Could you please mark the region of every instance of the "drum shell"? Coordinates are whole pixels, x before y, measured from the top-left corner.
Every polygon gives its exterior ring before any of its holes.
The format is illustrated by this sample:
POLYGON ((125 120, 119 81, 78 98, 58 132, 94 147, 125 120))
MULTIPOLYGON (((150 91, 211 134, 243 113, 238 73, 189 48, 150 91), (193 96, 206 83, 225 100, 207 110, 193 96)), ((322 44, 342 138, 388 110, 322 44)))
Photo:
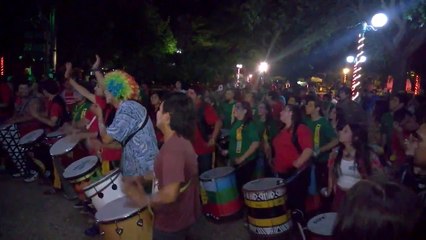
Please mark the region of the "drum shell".
POLYGON ((237 187, 235 173, 234 168, 224 169, 229 167, 223 167, 223 169, 229 172, 228 174, 215 178, 208 179, 202 177, 207 175, 213 171, 220 171, 221 168, 212 169, 204 173, 200 176, 201 194, 203 211, 205 215, 214 219, 218 220, 223 217, 231 216, 237 213, 241 210, 242 204, 237 187))
POLYGON ((116 170, 107 175, 95 182, 85 187, 83 190, 86 197, 91 199, 92 203, 97 210, 99 210, 107 204, 117 199, 124 197, 126 195, 122 191, 122 176, 121 172, 117 169, 116 170), (112 187, 113 184, 115 184, 117 188, 114 190, 112 187), (102 199, 97 193, 103 193, 102 199))
POLYGON ((97 221, 98 222, 102 238, 106 240, 120 240, 124 239, 129 240, 152 239, 153 217, 150 211, 145 207, 135 211, 130 214, 126 216, 118 217, 114 219, 104 220, 99 217, 103 212, 112 210, 116 211, 121 207, 116 203, 121 203, 127 198, 120 198, 106 205, 101 209, 100 209, 96 215, 97 221), (117 232, 117 229, 122 229, 122 233, 120 236, 117 232), (138 226, 138 221, 143 222, 142 226, 138 226))
POLYGON ((251 181, 243 186, 244 202, 248 209, 248 226, 252 239, 281 239, 290 234, 293 224, 290 212, 286 206, 286 202, 287 198, 286 193, 286 189, 283 183, 283 180, 278 178, 264 178, 251 181), (263 189, 250 190, 248 185, 267 180, 269 181, 275 182, 277 184, 268 186, 263 189))

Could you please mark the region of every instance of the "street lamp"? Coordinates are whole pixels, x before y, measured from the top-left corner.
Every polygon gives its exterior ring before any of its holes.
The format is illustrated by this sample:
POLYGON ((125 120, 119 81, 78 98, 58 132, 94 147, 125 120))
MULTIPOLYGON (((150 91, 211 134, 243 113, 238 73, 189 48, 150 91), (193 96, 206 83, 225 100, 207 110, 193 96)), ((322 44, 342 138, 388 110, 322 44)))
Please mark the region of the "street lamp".
POLYGON ((348 68, 343 68, 343 71, 342 69, 344 76, 343 83, 346 84, 347 79, 347 75, 350 71, 350 69, 348 68))
POLYGON ((264 61, 260 63, 258 67, 259 74, 260 73, 262 74, 267 72, 269 68, 269 64, 266 62, 264 61))
POLYGON ((352 60, 352 58, 347 57, 346 61, 354 63, 353 70, 353 76, 351 84, 352 96, 352 100, 359 101, 361 80, 361 74, 362 66, 361 68, 362 63, 366 62, 367 58, 364 54, 364 49, 365 33, 372 30, 375 31, 384 26, 385 26, 388 20, 387 16, 383 13, 378 13, 373 16, 371 20, 371 25, 364 21, 362 24, 362 30, 360 34, 359 32, 357 44, 357 53, 352 62, 348 60, 352 60))

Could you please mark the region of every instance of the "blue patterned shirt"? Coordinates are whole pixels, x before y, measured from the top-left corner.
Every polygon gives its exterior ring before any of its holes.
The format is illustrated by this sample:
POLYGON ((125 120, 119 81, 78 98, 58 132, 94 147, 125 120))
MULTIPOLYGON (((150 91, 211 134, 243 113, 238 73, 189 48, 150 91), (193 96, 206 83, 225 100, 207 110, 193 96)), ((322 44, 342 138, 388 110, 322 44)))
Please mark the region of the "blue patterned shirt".
MULTIPOLYGON (((158 153, 157 142, 153 125, 149 118, 145 127, 133 136, 133 137, 124 148, 121 159, 121 169, 124 176, 139 176, 146 175, 148 172, 153 171, 154 160, 158 153)), ((140 104, 135 101, 124 101, 118 108, 112 124, 107 128, 107 132, 111 137, 120 142, 126 140, 128 136, 137 131, 144 121, 147 116, 147 110, 140 104)))

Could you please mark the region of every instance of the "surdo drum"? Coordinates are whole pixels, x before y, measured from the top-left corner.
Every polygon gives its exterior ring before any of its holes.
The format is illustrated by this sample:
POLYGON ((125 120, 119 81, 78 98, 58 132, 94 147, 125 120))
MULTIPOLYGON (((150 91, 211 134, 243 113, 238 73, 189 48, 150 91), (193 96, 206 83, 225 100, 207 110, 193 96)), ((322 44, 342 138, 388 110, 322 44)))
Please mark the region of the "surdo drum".
POLYGON ((290 234, 293 223, 292 223, 290 210, 286 206, 286 202, 287 198, 284 180, 280 178, 263 178, 248 182, 243 186, 244 202, 248 209, 248 222, 250 234, 252 239, 282 239, 290 234))
POLYGON ((337 213, 333 212, 330 212, 326 213, 320 214, 312 218, 308 221, 307 226, 308 230, 312 233, 310 239, 315 240, 319 240, 332 239, 333 231, 334 229, 337 216, 337 213))
POLYGON ((239 212, 242 206, 242 205, 237 188, 235 173, 234 168, 230 167, 218 167, 205 172, 200 175, 201 186, 200 190, 204 214, 208 217, 218 220, 223 217, 227 217, 235 214, 239 212))
POLYGON ((64 178, 74 185, 74 189, 79 194, 80 199, 84 199, 83 188, 89 185, 101 176, 100 172, 99 163, 97 156, 87 156, 70 164, 64 171, 63 176, 64 178))
POLYGON ((97 181, 84 188, 83 190, 87 198, 91 199, 92 203, 97 210, 99 210, 107 204, 111 202, 116 199, 124 197, 125 195, 122 191, 122 175, 118 168, 108 174, 97 181))
POLYGON ((102 239, 109 240, 143 240, 147 239, 148 240, 152 239, 152 234, 153 216, 147 207, 141 208, 133 206, 131 200, 126 197, 122 197, 107 204, 97 212, 95 216, 99 225, 102 239))
POLYGON ((22 147, 24 147, 28 148, 35 144, 40 142, 42 139, 44 135, 44 130, 42 129, 38 129, 28 133, 22 137, 20 138, 19 143, 22 147))

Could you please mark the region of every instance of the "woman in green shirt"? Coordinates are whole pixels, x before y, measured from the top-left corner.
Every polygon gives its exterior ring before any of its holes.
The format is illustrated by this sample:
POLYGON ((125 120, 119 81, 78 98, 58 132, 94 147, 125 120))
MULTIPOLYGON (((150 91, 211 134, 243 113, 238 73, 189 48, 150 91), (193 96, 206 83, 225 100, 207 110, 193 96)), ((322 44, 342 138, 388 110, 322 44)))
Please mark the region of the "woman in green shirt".
POLYGON ((257 106, 257 112, 258 114, 255 122, 260 140, 260 143, 258 155, 258 165, 261 161, 261 169, 257 169, 261 171, 259 176, 272 176, 272 172, 270 167, 268 163, 272 156, 271 143, 272 139, 276 136, 279 131, 279 128, 277 122, 273 120, 272 111, 269 105, 265 102, 260 102, 257 106))
POLYGON ((257 150, 259 146, 259 137, 256 125, 253 121, 251 108, 248 102, 243 101, 235 103, 235 108, 233 112, 236 121, 233 124, 230 129, 228 153, 230 162, 236 169, 237 184, 240 191, 243 185, 251 180, 256 166, 256 162, 257 150))

